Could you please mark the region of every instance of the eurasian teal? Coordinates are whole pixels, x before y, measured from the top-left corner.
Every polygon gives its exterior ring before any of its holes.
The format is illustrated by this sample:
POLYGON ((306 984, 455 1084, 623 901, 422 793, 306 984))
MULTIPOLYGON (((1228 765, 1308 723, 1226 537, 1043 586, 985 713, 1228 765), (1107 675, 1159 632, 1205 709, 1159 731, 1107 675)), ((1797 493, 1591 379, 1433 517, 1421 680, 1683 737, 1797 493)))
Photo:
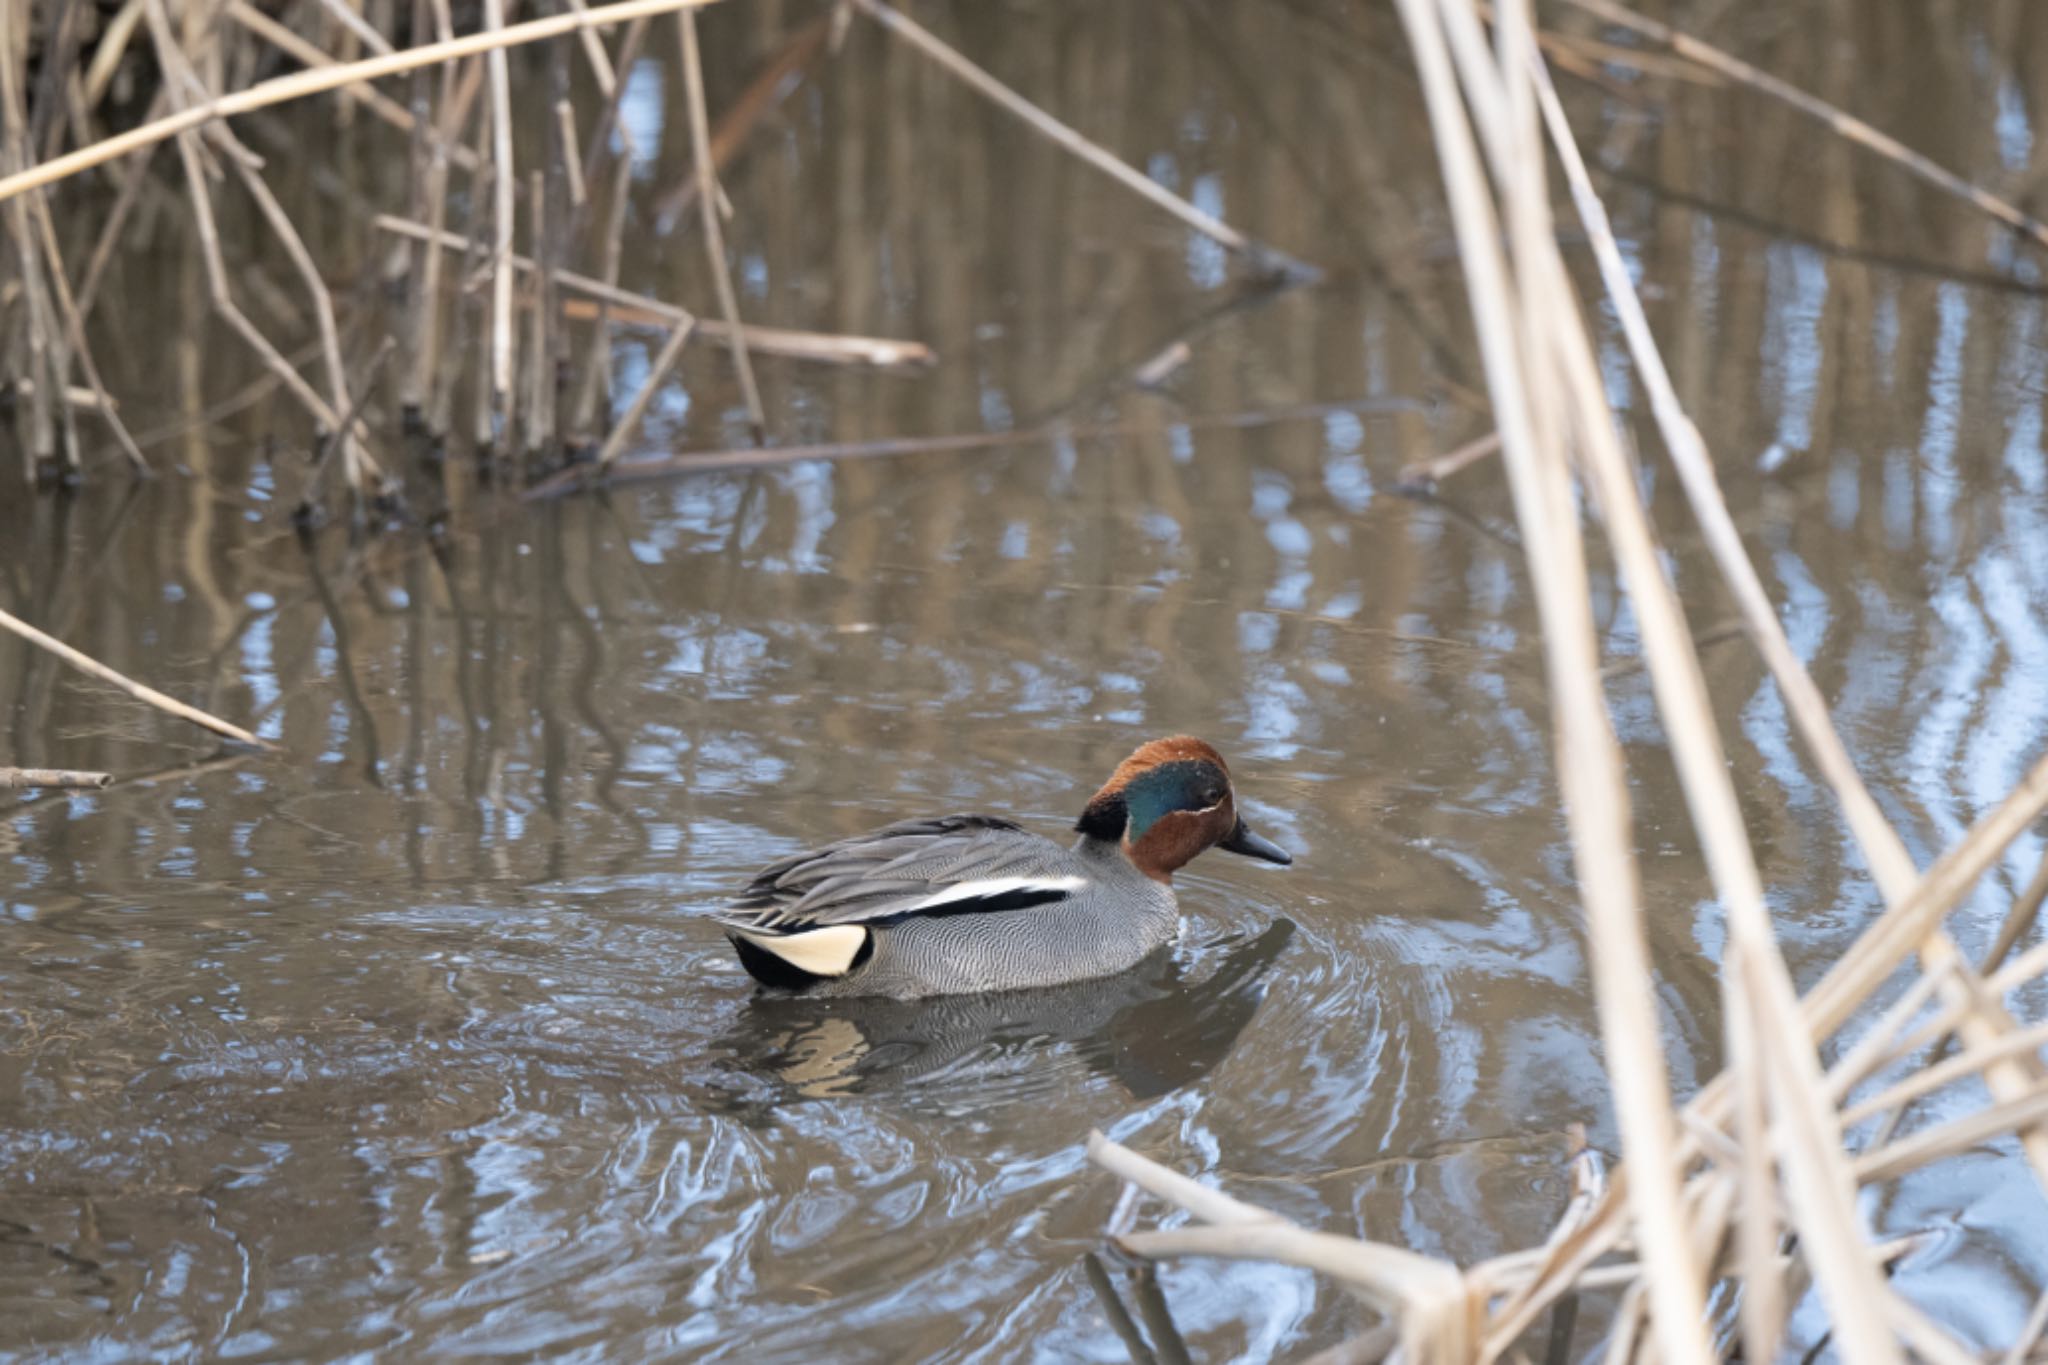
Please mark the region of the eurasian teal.
POLYGON ((1180 917, 1171 884, 1172 874, 1210 846, 1284 865, 1291 855, 1248 829, 1239 813, 1226 764, 1215 748, 1190 736, 1149 741, 1124 761, 1082 810, 1076 844, 1067 848, 995 815, 963 814, 897 823, 784 859, 759 873, 735 902, 716 913, 747 972, 769 989, 818 996, 890 996, 902 998, 1047 986, 1120 972, 1177 937, 1180 917))

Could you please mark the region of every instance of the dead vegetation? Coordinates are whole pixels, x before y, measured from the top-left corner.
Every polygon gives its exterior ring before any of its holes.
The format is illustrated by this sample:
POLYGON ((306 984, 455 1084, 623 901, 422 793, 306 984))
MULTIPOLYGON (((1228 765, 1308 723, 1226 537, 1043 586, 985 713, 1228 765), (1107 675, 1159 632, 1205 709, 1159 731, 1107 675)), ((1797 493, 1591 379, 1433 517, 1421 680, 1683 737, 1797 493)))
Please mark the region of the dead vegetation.
POLYGON ((5 113, 0 192, 21 287, 0 298, 0 335, 15 358, 25 476, 32 482, 77 484, 89 473, 81 425, 101 421, 139 476, 151 467, 102 387, 83 339, 101 274, 149 181, 152 152, 170 142, 205 273, 207 303, 301 410, 320 453, 300 510, 317 521, 331 456, 359 521, 395 507, 403 454, 365 414, 372 377, 389 352, 401 357, 397 396, 405 429, 434 448, 458 430, 491 459, 511 461, 530 480, 572 472, 577 483, 613 476, 648 407, 693 338, 718 342, 730 355, 756 445, 772 436, 752 368, 755 354, 795 355, 817 363, 894 367, 930 363, 931 350, 915 341, 756 328, 742 317, 723 238, 730 207, 717 178, 786 83, 829 52, 856 17, 875 22, 1046 139, 1219 243, 1256 276, 1306 277, 1312 270, 1202 211, 1016 94, 907 16, 878 0, 852 0, 796 33, 716 122, 707 100, 694 12, 710 0, 645 0, 520 7, 483 0, 474 31, 458 34, 451 0, 330 0, 264 8, 239 0, 128 0, 110 13, 84 0, 0 5, 0 113, 5 113), (269 181, 272 167, 234 132, 235 119, 328 93, 404 137, 408 211, 376 215, 375 228, 396 244, 403 301, 387 320, 389 336, 347 355, 332 292, 269 181), (687 91, 693 175, 659 206, 665 224, 693 214, 714 286, 713 313, 617 288, 634 139, 620 118, 624 69, 672 33, 687 91), (308 378, 251 310, 221 242, 220 200, 242 195, 293 267, 298 298, 265 297, 266 308, 315 337, 316 378, 308 378), (119 191, 76 295, 50 223, 49 197, 85 175, 108 178, 119 191), (633 393, 620 395, 611 371, 613 331, 653 323, 668 334, 633 393), (158 80, 137 121, 108 133, 116 75, 138 68, 158 80), (580 62, 596 107, 577 107, 570 62, 580 62), (406 103, 373 83, 409 78, 406 103), (512 58, 531 55, 515 99, 512 58))
MULTIPOLYGON (((2048 1186, 2048 1076, 2039 1053, 2048 1031, 2016 1021, 2006 1001, 2048 969, 2048 947, 2006 957, 2034 929, 2048 868, 2016 900, 1991 955, 1972 964, 1943 929, 1945 917, 2048 805, 2048 758, 1929 869, 1918 869, 1858 775, 1735 530, 1702 440, 1679 403, 1549 77, 1526 0, 1506 0, 1490 33, 1468 0, 1398 0, 1429 108, 1509 482, 1543 621, 1556 753, 1586 915, 1588 949, 1624 1159, 1610 1179, 1582 1164, 1576 1197, 1545 1244, 1466 1267, 1297 1227, 1158 1166, 1096 1134, 1089 1147, 1096 1162, 1202 1226, 1132 1232, 1127 1198, 1110 1234, 1128 1256, 1266 1258, 1315 1269, 1353 1290, 1385 1320, 1329 1358, 1451 1362, 1517 1355, 1544 1315, 1553 1315, 1550 1360, 1573 1359, 1572 1327, 1581 1295, 1616 1295, 1607 1358, 1778 1360, 1790 1311, 1815 1287, 1839 1355, 1853 1361, 1976 1358, 1888 1282, 1885 1268, 1902 1250, 1873 1240, 1858 1206, 1860 1192, 1991 1143, 2015 1143, 2048 1186), (1548 176, 1558 164, 1675 468, 1720 572, 1888 906, 1802 1001, 1777 946, 1695 649, 1598 370, 1584 311, 1561 260, 1548 176), (1642 627, 1643 656, 1729 934, 1720 968, 1728 1068, 1684 1106, 1675 1105, 1659 1044, 1625 769, 1601 684, 1576 488, 1588 494, 1642 627), (1916 1129, 1904 1117, 1913 1100, 1949 1086, 1982 1086, 1986 1101, 1967 1116, 1916 1129)), ((2048 1307, 2032 1313, 2006 1358, 2025 1359, 2048 1320, 2048 1307)), ((1961 196, 2024 232, 1989 195, 1961 196)), ((1711 51, 1655 30, 1681 57, 1711 51)), ((1491 451, 1476 445, 1443 462, 1453 468, 1491 451)))

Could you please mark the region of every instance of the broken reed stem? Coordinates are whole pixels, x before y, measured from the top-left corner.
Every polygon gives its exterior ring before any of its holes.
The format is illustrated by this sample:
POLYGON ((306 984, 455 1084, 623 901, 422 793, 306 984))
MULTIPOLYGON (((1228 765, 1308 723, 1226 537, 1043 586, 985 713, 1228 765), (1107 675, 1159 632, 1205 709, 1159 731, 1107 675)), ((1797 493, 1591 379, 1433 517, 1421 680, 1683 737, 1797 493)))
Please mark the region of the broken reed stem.
POLYGON ((709 121, 705 97, 695 13, 685 10, 678 15, 685 89, 705 251, 721 312, 731 333, 729 343, 754 440, 760 443, 765 437, 765 416, 742 331, 737 301, 726 256, 718 204, 716 177, 709 140, 709 121))
POLYGON ((856 7, 928 56, 954 76, 1026 124, 1029 128, 1179 219, 1184 224, 1249 263, 1256 273, 1311 279, 1320 277, 1320 270, 1253 239, 1169 191, 1066 124, 1061 122, 1005 85, 903 13, 878 0, 850 0, 856 7))
POLYGON ((277 750, 277 746, 233 724, 186 704, 133 680, 5 611, 0 609, 0 628, 5 630, 47 651, 79 671, 114 686, 146 704, 240 743, 263 750, 277 750))
MULTIPOLYGON (((921 342, 812 332, 747 324, 737 330, 751 352, 829 363, 869 365, 886 368, 929 365, 936 362, 936 354, 921 342)), ((556 273, 557 284, 610 305, 613 319, 670 328, 695 315, 676 305, 627 291, 605 281, 563 269, 556 273)), ((459 234, 380 214, 371 223, 382 231, 439 243, 444 249, 461 251, 470 244, 459 234)), ((696 329, 704 336, 724 341, 736 334, 718 319, 695 318, 696 329)), ((536 262, 515 254, 511 259, 516 271, 536 271, 536 262)))
POLYGON ((1471 465, 1498 452, 1501 444, 1498 432, 1493 432, 1468 442, 1440 456, 1406 465, 1397 474, 1396 487, 1431 493, 1445 479, 1471 465))
POLYGON ((1821 123, 1839 135, 1881 155, 1928 184, 1970 204, 2042 246, 2048 246, 2048 225, 1971 183, 1862 120, 1695 37, 1606 0, 1568 0, 1573 6, 1666 46, 1677 55, 1778 100, 1821 123))
POLYGON ((0 767, 0 789, 90 789, 103 790, 113 785, 114 777, 109 773, 88 771, 0 767))
POLYGON ((209 123, 359 83, 466 56, 503 50, 591 28, 612 26, 632 19, 703 7, 716 0, 620 0, 616 3, 506 26, 499 31, 467 35, 331 67, 296 72, 186 106, 136 128, 0 178, 0 202, 35 187, 51 184, 209 123))

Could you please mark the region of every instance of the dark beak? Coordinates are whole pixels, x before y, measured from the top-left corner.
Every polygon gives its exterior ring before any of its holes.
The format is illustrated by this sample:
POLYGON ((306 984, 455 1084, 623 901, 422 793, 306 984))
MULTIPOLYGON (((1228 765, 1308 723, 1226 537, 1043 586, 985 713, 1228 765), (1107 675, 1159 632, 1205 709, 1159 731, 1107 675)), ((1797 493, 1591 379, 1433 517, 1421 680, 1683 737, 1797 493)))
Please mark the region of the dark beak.
POLYGON ((1231 834, 1219 843, 1218 847, 1226 851, 1282 865, 1291 865, 1292 857, 1277 845, 1250 830, 1240 818, 1231 834))

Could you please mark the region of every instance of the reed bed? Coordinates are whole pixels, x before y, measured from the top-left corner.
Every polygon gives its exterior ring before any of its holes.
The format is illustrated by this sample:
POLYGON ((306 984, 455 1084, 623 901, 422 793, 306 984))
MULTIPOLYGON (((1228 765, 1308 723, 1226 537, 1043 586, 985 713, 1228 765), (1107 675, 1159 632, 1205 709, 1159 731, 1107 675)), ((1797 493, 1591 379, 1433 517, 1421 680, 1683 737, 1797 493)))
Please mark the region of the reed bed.
POLYGON ((81 0, 0 5, 0 209, 23 287, 0 299, 0 333, 14 357, 25 475, 31 482, 77 484, 87 475, 82 425, 101 421, 139 476, 152 470, 102 385, 84 337, 101 272, 130 220, 156 147, 173 145, 212 312, 244 343, 309 421, 320 456, 300 506, 304 519, 319 521, 330 461, 361 525, 397 508, 404 474, 399 443, 378 438, 363 390, 391 352, 402 358, 397 397, 404 429, 438 446, 460 430, 458 389, 467 387, 473 446, 539 480, 576 467, 584 484, 608 476, 693 338, 718 342, 728 352, 756 446, 772 438, 752 363, 756 354, 794 355, 819 363, 892 367, 930 363, 931 350, 915 341, 759 328, 742 319, 723 237, 730 206, 717 177, 790 80, 837 49, 830 36, 860 14, 1065 151, 1216 241, 1255 275, 1307 279, 1314 270, 1202 211, 1038 108, 882 0, 861 0, 797 31, 728 110, 709 109, 695 11, 712 0, 643 0, 535 5, 483 0, 472 32, 457 34, 450 0, 259 7, 242 0, 128 0, 110 12, 81 0), (239 117, 328 93, 405 136, 407 212, 377 214, 374 225, 399 245, 404 300, 368 361, 346 355, 334 299, 297 224, 272 189, 266 161, 233 131, 239 117), (694 211, 716 314, 617 288, 633 140, 620 118, 624 72, 666 29, 672 33, 687 95, 692 176, 658 207, 667 227, 694 211), (221 199, 241 194, 292 265, 300 297, 265 301, 316 337, 317 379, 307 376, 252 311, 222 243, 221 199), (120 188, 76 298, 50 222, 49 197, 83 174, 107 177, 120 188), (614 402, 611 334, 652 320, 668 334, 635 392, 614 402), (139 121, 112 104, 117 74, 138 67, 158 79, 139 121), (545 78, 526 67, 515 99, 512 56, 544 42, 545 78), (585 107, 579 108, 568 67, 573 59, 587 70, 585 107), (412 82, 405 102, 372 84, 400 77, 412 82))
MULTIPOLYGON (((1490 34, 1470 0, 1397 0, 1429 111, 1498 433, 1410 474, 1426 484, 1498 449, 1503 456, 1543 623, 1556 753, 1586 918, 1587 944, 1624 1160, 1609 1177, 1581 1165, 1575 1197, 1545 1244, 1462 1267, 1393 1246, 1299 1228, 1092 1135, 1094 1160, 1194 1224, 1135 1232, 1127 1196, 1110 1228, 1113 1244, 1139 1261, 1186 1255, 1278 1260, 1330 1275, 1379 1312, 1385 1323, 1328 1354, 1328 1360, 1487 1361, 1520 1354, 1547 1314, 1549 1359, 1570 1359, 1580 1295, 1615 1295, 1607 1358, 1780 1359, 1789 1313, 1814 1287, 1836 1352, 1850 1361, 1977 1358, 1891 1285, 1884 1272, 1902 1248, 1874 1240, 1859 1209, 1862 1192, 1988 1143, 2016 1143, 2039 1181, 2048 1181, 2048 1078, 2039 1053, 2048 1031, 2015 1020, 2006 1000, 2048 970, 2048 947, 2010 956, 2048 897, 2048 866, 2015 901, 1990 955, 1972 964, 1944 930, 1944 919, 2011 842, 2048 808, 2048 757, 1930 868, 1918 869, 1859 777, 1737 534, 1700 435, 1680 405, 1552 83, 1527 0, 1499 4, 1490 34), (1720 573, 1888 907, 1802 1000, 1796 996, 1773 933, 1695 648, 1596 364, 1593 340, 1558 248, 1549 168, 1554 159, 1595 256, 1666 449, 1720 573), (1721 1077, 1678 1106, 1660 1053, 1624 764, 1602 691, 1579 494, 1589 501, 1641 625, 1643 658, 1729 935, 1720 968, 1727 1065, 1721 1077), (1981 1086, 1986 1102, 1967 1115, 1916 1129, 1905 1115, 1912 1100, 1951 1086, 1981 1086)), ((1734 79, 1760 74, 1604 2, 1574 0, 1734 79)), ((2010 1343, 2007 1360, 2027 1358, 2048 1322, 2047 1298, 2010 1343)), ((1883 153, 1887 148, 1804 95, 1789 102, 1883 153)), ((1959 195, 2029 236, 2034 225, 1981 191, 1959 195)))

